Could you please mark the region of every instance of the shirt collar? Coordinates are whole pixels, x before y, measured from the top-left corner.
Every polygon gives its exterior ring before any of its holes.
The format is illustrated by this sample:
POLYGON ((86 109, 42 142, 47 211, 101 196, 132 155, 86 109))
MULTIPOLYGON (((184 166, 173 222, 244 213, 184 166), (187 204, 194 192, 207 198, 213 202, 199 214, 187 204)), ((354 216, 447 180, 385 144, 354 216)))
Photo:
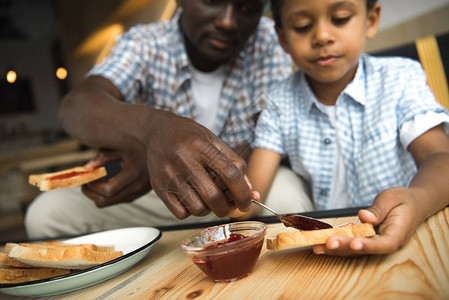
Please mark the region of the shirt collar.
POLYGON ((308 83, 304 72, 300 71, 296 73, 294 86, 297 86, 297 90, 299 93, 295 97, 303 107, 303 111, 306 111, 310 113, 311 110, 314 106, 316 109, 315 101, 316 103, 317 99, 310 86, 308 83))
POLYGON ((180 7, 179 6, 174 15, 170 21, 171 25, 175 28, 176 28, 175 35, 176 33, 176 41, 180 41, 175 44, 176 46, 175 51, 177 60, 177 64, 178 70, 181 70, 185 68, 188 68, 189 64, 189 60, 187 54, 187 50, 186 52, 184 37, 182 33, 180 24, 180 19, 182 12, 182 8, 180 7))
MULTIPOLYGON (((366 84, 366 71, 364 65, 365 60, 365 56, 363 54, 359 60, 357 69, 354 78, 347 86, 343 91, 341 95, 346 95, 356 102, 364 106, 366 102, 365 88, 366 84)), ((295 79, 299 82, 296 85, 302 96, 298 97, 301 101, 306 109, 305 111, 310 112, 312 108, 318 109, 316 103, 318 100, 312 90, 306 79, 304 72, 296 72, 300 75, 295 79)))
POLYGON ((365 93, 366 87, 366 73, 364 61, 366 56, 362 55, 359 60, 357 70, 353 80, 349 83, 345 89, 344 89, 342 94, 348 95, 349 97, 363 106, 366 104, 366 97, 365 93))

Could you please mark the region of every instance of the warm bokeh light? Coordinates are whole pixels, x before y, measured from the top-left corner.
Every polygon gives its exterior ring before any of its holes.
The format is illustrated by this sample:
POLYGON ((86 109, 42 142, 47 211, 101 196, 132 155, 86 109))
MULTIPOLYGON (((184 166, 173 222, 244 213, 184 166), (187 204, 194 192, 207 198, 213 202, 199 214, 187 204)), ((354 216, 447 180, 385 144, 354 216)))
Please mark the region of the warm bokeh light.
POLYGON ((108 47, 111 42, 115 42, 115 38, 125 30, 122 24, 116 23, 100 29, 91 34, 75 51, 75 56, 82 57, 88 56, 99 52, 108 47))
POLYGON ((59 67, 56 71, 56 77, 61 80, 67 79, 66 78, 68 74, 67 70, 65 68, 61 67, 59 67))
POLYGON ((17 75, 15 71, 11 70, 9 70, 6 76, 6 78, 7 82, 12 83, 14 83, 16 81, 17 77, 17 75))
MULTIPOLYGON (((111 50, 115 43, 117 36, 123 33, 125 29, 123 22, 128 19, 146 10, 153 1, 131 0, 127 0, 122 3, 110 17, 110 21, 90 34, 74 51, 74 56, 77 58, 85 58, 91 56, 96 56, 95 64, 99 64, 109 55, 111 50)), ((158 20, 167 20, 171 19, 177 7, 177 1, 172 0, 159 1, 165 4, 157 4, 155 12, 151 15, 159 14, 158 20)))
POLYGON ((98 64, 102 62, 109 54, 111 50, 115 43, 116 39, 117 36, 123 33, 124 28, 121 24, 116 24, 112 26, 111 25, 109 33, 109 37, 105 43, 96 60, 96 64, 98 64))

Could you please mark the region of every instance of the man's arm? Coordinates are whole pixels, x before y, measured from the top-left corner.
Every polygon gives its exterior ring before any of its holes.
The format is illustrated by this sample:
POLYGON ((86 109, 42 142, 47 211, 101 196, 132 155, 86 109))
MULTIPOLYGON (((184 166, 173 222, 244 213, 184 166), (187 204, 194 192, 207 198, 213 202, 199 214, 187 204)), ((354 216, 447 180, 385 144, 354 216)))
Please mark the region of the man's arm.
POLYGON ((67 94, 62 103, 59 112, 58 118, 64 129, 73 137, 90 146, 135 151, 144 151, 146 142, 145 140, 151 123, 155 119, 151 117, 156 111, 150 107, 139 105, 132 105, 123 102, 123 98, 119 90, 108 80, 99 76, 91 76, 85 80, 77 87, 67 94), (149 126, 142 126, 146 124, 149 126))
POLYGON ((151 186, 175 216, 181 219, 190 215, 203 216, 212 211, 219 217, 227 215, 231 207, 230 202, 231 199, 240 210, 246 210, 250 207, 251 192, 244 178, 246 167, 245 161, 209 130, 190 119, 177 116, 170 112, 158 110, 147 106, 123 103, 121 92, 108 80, 98 76, 90 76, 64 98, 59 115, 59 119, 64 129, 71 135, 87 145, 124 151, 133 151, 145 153, 151 186), (225 192, 231 194, 227 198, 225 192), (221 181, 220 186, 216 181, 221 181))

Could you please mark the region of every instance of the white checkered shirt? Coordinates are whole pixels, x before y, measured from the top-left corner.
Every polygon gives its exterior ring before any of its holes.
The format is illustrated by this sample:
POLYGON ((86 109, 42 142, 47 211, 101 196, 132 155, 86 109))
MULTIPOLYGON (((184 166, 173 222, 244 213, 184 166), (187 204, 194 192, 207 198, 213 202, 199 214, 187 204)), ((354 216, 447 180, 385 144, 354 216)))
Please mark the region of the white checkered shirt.
POLYGON ((295 172, 307 180, 311 187, 316 209, 326 209, 331 191, 338 142, 341 151, 346 173, 350 206, 367 206, 371 204, 376 194, 387 188, 397 186, 408 186, 417 169, 412 156, 407 147, 412 140, 401 135, 402 126, 425 116, 431 116, 438 119, 437 123, 444 123, 447 131, 448 113, 435 99, 426 82, 426 75, 418 62, 403 58, 379 58, 365 55, 360 58, 359 66, 354 79, 339 96, 336 106, 336 129, 332 126, 327 115, 318 109, 315 103, 316 98, 307 83, 304 74, 300 71, 294 74, 270 91, 267 106, 261 114, 256 130, 256 139, 253 146, 267 149, 288 156, 295 172))
MULTIPOLYGON (((183 38, 179 26, 179 17, 182 12, 178 12, 172 20, 136 26, 119 38, 110 56, 102 64, 95 66, 88 75, 99 75, 112 81, 119 89, 127 102, 145 104, 158 109, 171 111, 181 116, 195 119, 195 105, 192 98, 191 83, 191 74, 189 66, 189 60, 185 50, 183 38)), ((218 135, 230 146, 234 147, 244 143, 250 143, 254 138, 254 130, 256 117, 260 112, 266 91, 271 84, 287 77, 292 71, 290 59, 278 44, 272 21, 264 16, 260 22, 256 32, 245 45, 238 57, 227 64, 224 68, 225 75, 218 108, 216 128, 223 128, 218 135)))

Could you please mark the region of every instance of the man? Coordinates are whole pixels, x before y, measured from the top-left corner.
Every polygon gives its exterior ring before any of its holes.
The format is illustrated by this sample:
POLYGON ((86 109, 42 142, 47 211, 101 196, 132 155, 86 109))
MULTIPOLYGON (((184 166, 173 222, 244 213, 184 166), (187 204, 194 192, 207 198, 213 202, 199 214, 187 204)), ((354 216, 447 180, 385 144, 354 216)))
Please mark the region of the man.
MULTIPOLYGON (((187 222, 215 220, 219 217, 230 216, 234 209, 248 210, 251 204, 251 190, 245 179, 245 169, 254 127, 263 102, 263 95, 270 85, 291 73, 290 61, 277 43, 272 22, 262 16, 265 0, 178 0, 179 10, 171 21, 136 26, 120 38, 108 59, 91 70, 88 77, 65 97, 60 110, 59 119, 67 132, 87 145, 104 149, 89 165, 96 166, 112 161, 119 161, 123 170, 109 181, 98 181, 82 187, 83 196, 78 188, 58 190, 41 194, 31 205, 26 216, 26 228, 30 238, 39 238, 78 234, 126 226, 160 226, 187 222)), ((289 178, 302 188, 296 177, 289 178)))

